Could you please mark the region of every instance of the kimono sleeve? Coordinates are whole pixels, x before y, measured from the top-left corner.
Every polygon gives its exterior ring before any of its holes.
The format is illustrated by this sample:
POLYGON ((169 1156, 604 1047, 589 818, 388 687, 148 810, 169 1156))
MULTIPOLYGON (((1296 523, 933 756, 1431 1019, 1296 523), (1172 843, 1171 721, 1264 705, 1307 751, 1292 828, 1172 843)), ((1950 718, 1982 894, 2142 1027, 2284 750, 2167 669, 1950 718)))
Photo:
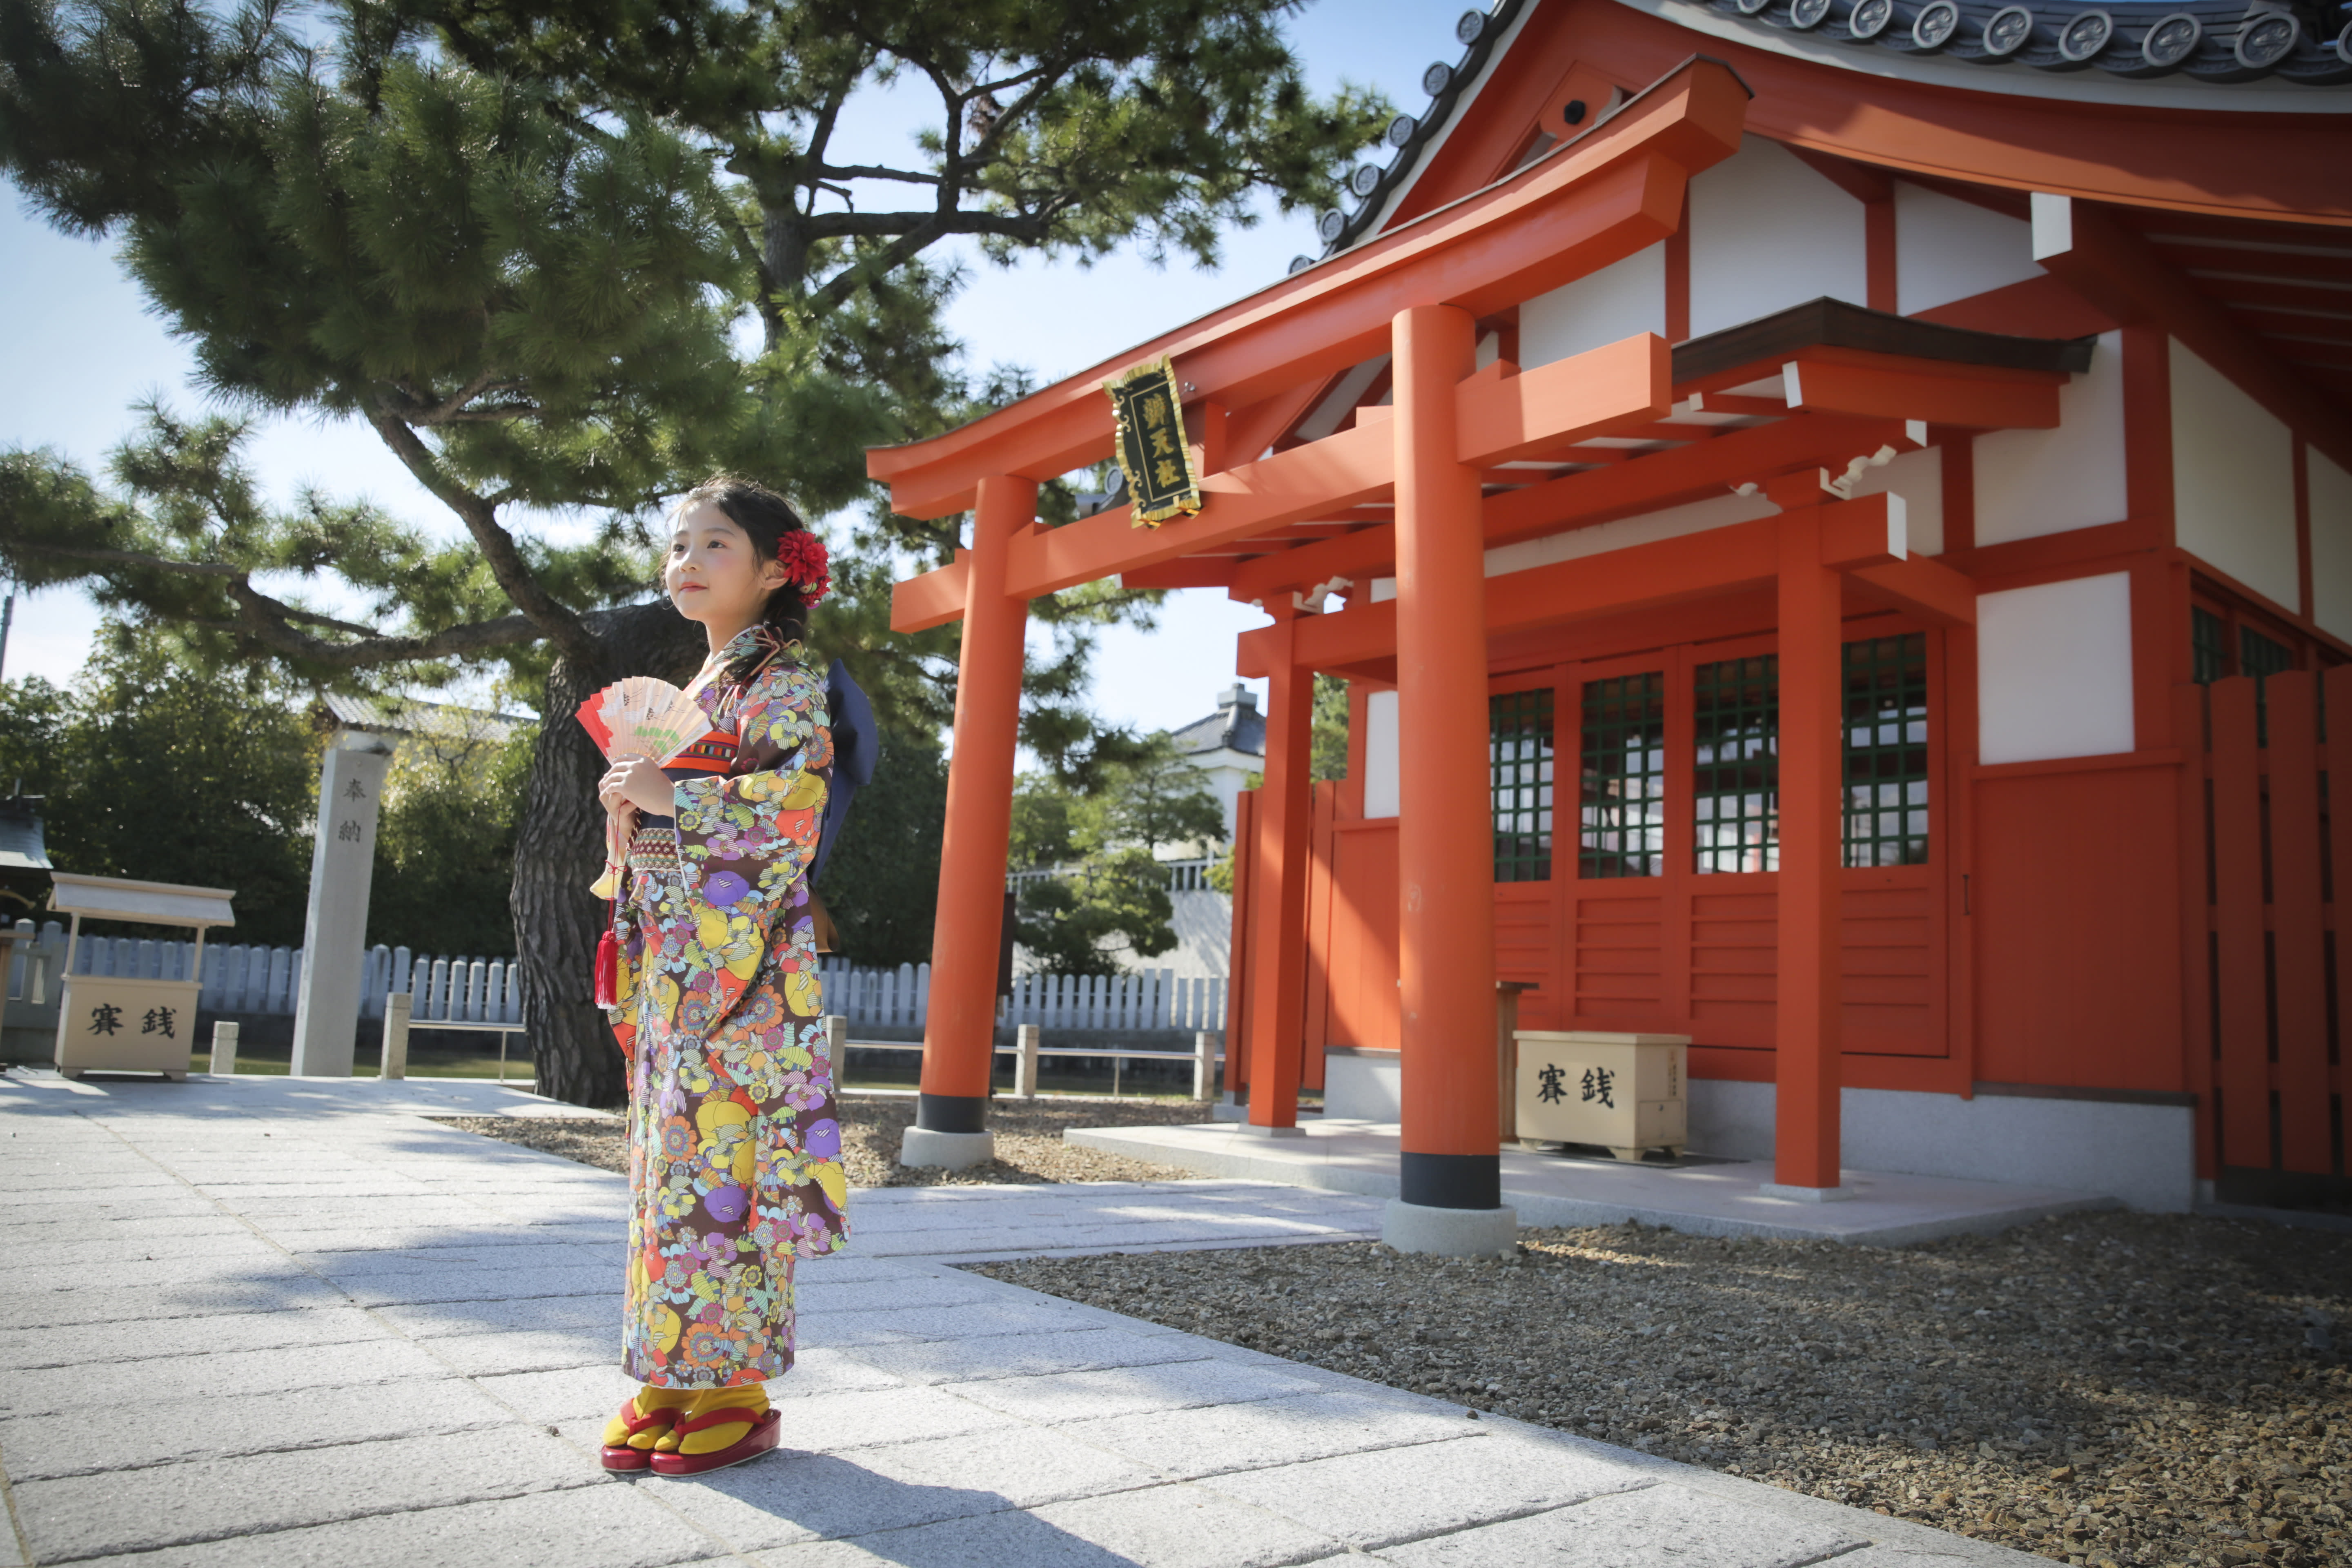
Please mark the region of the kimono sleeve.
MULTIPOLYGON (((796 665, 772 667, 750 687, 733 715, 738 730, 738 759, 729 775, 687 780, 675 785, 682 910, 689 932, 691 973, 678 1016, 682 1026, 700 1036, 723 1022, 758 973, 770 949, 791 942, 793 923, 807 919, 805 877, 817 846, 832 756, 822 689, 796 665)), ((817 977, 812 966, 782 975, 787 1005, 795 1016, 813 1018, 820 1008, 817 977)))

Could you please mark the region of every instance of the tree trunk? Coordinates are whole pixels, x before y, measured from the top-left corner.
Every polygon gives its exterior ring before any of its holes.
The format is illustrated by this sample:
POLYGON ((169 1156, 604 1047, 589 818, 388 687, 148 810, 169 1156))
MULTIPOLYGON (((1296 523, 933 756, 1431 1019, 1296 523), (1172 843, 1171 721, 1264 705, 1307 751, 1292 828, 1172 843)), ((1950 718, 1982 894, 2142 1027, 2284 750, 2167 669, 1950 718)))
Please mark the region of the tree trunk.
POLYGON ((660 602, 587 617, 599 640, 602 667, 588 670, 560 656, 551 669, 516 850, 510 902, 522 974, 523 1025, 533 1048, 538 1093, 583 1107, 618 1108, 628 1097, 623 1061, 604 1014, 593 1004, 593 963, 597 941, 605 929, 606 909, 589 890, 602 866, 604 816, 594 789, 605 763, 573 714, 580 703, 612 680, 642 673, 681 683, 691 678, 706 651, 702 629, 660 602))

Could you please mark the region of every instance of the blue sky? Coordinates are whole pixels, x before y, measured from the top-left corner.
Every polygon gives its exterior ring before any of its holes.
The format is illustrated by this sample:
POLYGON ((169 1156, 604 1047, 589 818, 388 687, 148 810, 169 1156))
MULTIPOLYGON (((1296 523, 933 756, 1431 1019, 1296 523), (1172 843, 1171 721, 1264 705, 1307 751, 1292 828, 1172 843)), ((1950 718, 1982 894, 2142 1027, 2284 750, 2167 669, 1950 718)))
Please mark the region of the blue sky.
MULTIPOLYGON (((154 395, 186 411, 204 405, 188 382, 191 356, 164 331, 115 264, 110 245, 60 237, 11 199, 0 202, 0 272, 18 307, 0 352, 0 445, 52 447, 95 470, 129 427, 132 403, 154 395)), ((1257 226, 1231 234, 1220 269, 1204 273, 1180 263, 1160 271, 1125 251, 1089 268, 1036 262, 1006 271, 973 259, 971 284, 951 310, 950 323, 976 368, 1001 362, 1025 364, 1048 382, 1116 353, 1138 334, 1179 324, 1282 276, 1291 256, 1316 248, 1309 215, 1276 217, 1269 205, 1257 226)), ((1172 727, 1204 714, 1232 677, 1233 635, 1264 619, 1212 589, 1172 594, 1156 632, 1112 631, 1101 640, 1093 700, 1106 719, 1147 728, 1172 727)), ((1464 0, 1316 0, 1293 23, 1293 36, 1315 88, 1328 92, 1343 79, 1382 89, 1406 112, 1421 110, 1420 76, 1430 61, 1458 57, 1451 28, 1464 0)), ((364 495, 429 529, 455 527, 367 431, 355 426, 278 419, 264 427, 251 454, 267 489, 283 500, 308 481, 346 496, 364 495)), ((87 656, 99 618, 94 605, 76 592, 53 590, 18 600, 4 672, 69 679, 87 656)), ((912 94, 878 102, 849 132, 877 157, 905 158, 926 106, 912 94)))

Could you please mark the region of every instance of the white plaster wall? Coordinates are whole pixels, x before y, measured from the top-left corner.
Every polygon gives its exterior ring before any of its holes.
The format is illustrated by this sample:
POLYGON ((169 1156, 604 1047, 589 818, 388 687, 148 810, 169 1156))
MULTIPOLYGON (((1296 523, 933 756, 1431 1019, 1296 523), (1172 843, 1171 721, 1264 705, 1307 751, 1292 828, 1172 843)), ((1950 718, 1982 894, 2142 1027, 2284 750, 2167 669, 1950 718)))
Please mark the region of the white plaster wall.
POLYGON ((1897 308, 1902 314, 1913 314, 2042 275, 2032 257, 2031 223, 1898 180, 1895 184, 1897 308))
POLYGON ((2169 353, 2176 542, 2292 612, 2300 608, 2299 573, 2292 468, 2293 437, 2289 429, 2193 352, 2173 340, 2169 353))
POLYGON ((1693 178, 1689 187, 1690 330, 1695 337, 1734 326, 1825 295, 1866 305, 1867 285, 1864 205, 1770 140, 1748 135, 1738 154, 1693 178))
POLYGON ((2307 450, 2306 457, 2314 593, 2314 617, 2321 627, 2339 637, 2352 637, 2352 475, 2315 450, 2307 450))
POLYGON ((1398 693, 1392 690, 1369 693, 1366 700, 1364 812, 1366 818, 1389 817, 1399 815, 1401 794, 1401 761, 1398 717, 1398 693))
POLYGON ((1402 1095, 1401 1057, 1393 1051, 1375 1054, 1326 1054, 1323 1116, 1328 1120, 1349 1120, 1391 1125, 1401 1121, 1402 1095))
MULTIPOLYGON (((1846 1088, 1841 1092, 1842 1163, 1849 1171, 1901 1173, 2102 1193, 2142 1211, 2186 1213, 2194 1198, 2193 1112, 2187 1107, 1984 1094, 1967 1100, 1952 1095, 1846 1088)), ((1690 1147, 1702 1153, 1759 1160, 1772 1157, 1775 1090, 1773 1084, 1695 1079, 1689 1082, 1690 1147)))
POLYGON ((1979 761, 1986 765, 2129 752, 2135 749, 2129 582, 2127 574, 2116 573, 1979 595, 1978 605, 1979 761))
POLYGON ((1864 470, 1853 487, 1855 497, 1891 492, 1901 497, 1905 503, 1909 553, 1938 556, 1944 550, 1942 448, 1930 447, 1901 454, 1883 467, 1864 470))
POLYGON ((1518 351, 1522 368, 1531 369, 1643 332, 1666 335, 1664 246, 1660 243, 1556 289, 1525 301, 1520 305, 1518 351))
POLYGON ((1777 515, 1779 509, 1760 495, 1748 497, 1727 494, 1708 500, 1489 549, 1485 557, 1486 575, 1496 576, 1777 515))
POLYGON ((1974 441, 1975 540, 1979 546, 2120 521, 2127 515, 2121 333, 2110 332, 2098 337, 2088 371, 2074 376, 2060 393, 2061 424, 2055 429, 1989 431, 1974 441))

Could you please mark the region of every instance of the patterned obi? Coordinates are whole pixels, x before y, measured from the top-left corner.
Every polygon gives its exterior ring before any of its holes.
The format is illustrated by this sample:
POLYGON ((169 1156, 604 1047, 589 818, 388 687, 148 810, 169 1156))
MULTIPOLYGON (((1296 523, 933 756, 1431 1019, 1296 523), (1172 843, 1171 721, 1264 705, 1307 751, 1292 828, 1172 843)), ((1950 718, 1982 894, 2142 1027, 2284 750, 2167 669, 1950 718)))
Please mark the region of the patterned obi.
MULTIPOLYGON (((725 775, 733 764, 739 750, 739 735, 730 730, 714 729, 687 747, 663 767, 664 775, 675 784, 697 778, 725 775)), ((676 819, 673 816, 641 814, 627 854, 632 868, 655 872, 675 872, 679 865, 676 819)))

